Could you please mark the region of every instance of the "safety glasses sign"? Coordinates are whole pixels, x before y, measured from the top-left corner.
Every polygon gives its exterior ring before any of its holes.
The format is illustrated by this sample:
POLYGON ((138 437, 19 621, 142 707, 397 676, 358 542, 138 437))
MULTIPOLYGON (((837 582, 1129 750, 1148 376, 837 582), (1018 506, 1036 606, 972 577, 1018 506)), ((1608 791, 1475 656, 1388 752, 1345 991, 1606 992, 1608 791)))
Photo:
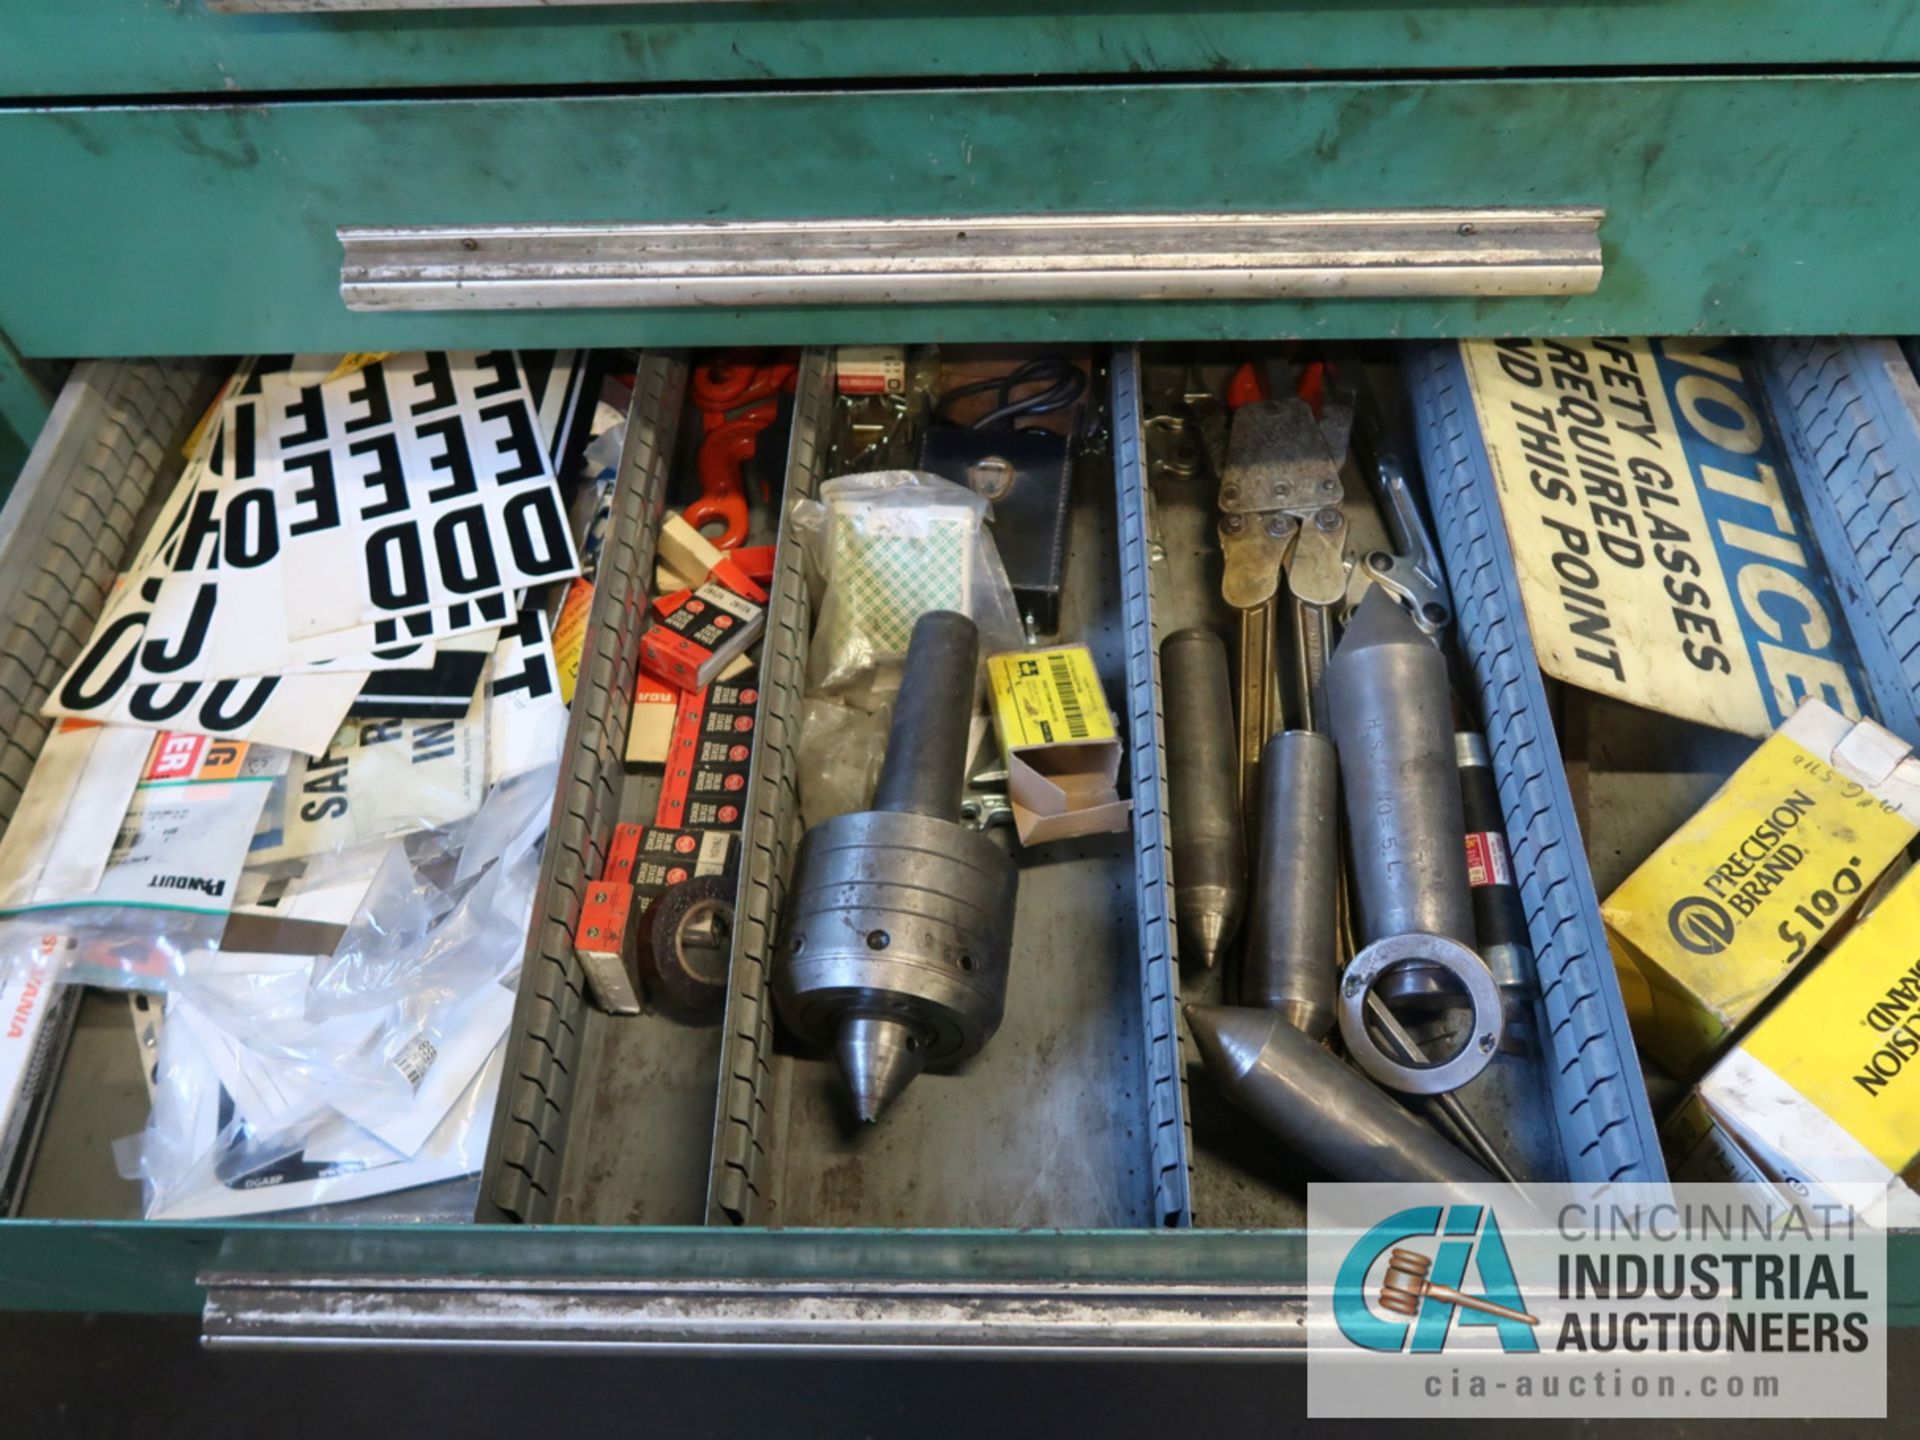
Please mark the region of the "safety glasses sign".
POLYGON ((1810 696, 1858 718, 1864 689, 1857 657, 1756 386, 1749 382, 1732 341, 1626 339, 1464 341, 1457 351, 1480 427, 1467 449, 1485 462, 1498 491, 1540 666, 1554 678, 1661 712, 1744 734, 1765 735, 1810 696))
POLYGON ((1469 1418, 1883 1416, 1886 1410, 1886 1236, 1859 1218, 1869 1195, 1826 1192, 1814 1199, 1756 1185, 1487 1186, 1315 1185, 1309 1189, 1309 1415, 1315 1417, 1469 1418))

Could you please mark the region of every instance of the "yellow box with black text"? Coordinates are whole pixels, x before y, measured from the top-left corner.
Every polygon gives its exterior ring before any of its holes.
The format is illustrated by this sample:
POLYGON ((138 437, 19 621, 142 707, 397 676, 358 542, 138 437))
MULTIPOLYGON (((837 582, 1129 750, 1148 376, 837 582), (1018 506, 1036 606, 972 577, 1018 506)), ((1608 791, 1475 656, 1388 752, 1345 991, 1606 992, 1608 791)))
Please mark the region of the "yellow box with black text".
POLYGON ((995 725, 1008 770, 1009 797, 1019 838, 1024 845, 1126 829, 1132 804, 1120 798, 1117 783, 1123 749, 1089 649, 1077 645, 994 654, 987 662, 995 725))
POLYGON ((1860 1207, 1871 1223, 1910 1226, 1920 1223, 1920 1198, 1913 1187, 1920 1178, 1920 870, 1913 870, 1718 1063, 1700 1087, 1700 1097, 1711 1114, 1770 1175, 1791 1175, 1803 1194, 1854 1193, 1852 1186, 1874 1186, 1882 1198, 1860 1207))
POLYGON ((1920 761, 1901 740, 1871 721, 1852 721, 1818 701, 1808 701, 1761 745, 1710 800, 1610 895, 1601 907, 1639 1047, 1681 1080, 1697 1076, 1737 1026, 1845 923, 1863 893, 1920 830, 1920 761))

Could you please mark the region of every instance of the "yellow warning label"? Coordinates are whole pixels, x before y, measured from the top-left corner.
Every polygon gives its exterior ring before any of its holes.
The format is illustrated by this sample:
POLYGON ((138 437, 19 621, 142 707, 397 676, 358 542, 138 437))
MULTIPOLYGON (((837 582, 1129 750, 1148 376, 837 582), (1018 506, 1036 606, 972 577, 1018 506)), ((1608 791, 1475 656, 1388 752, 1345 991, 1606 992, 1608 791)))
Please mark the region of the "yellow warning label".
POLYGON ((583 657, 586 632, 594 590, 592 583, 582 578, 573 581, 563 601, 560 612, 553 625, 552 642, 563 702, 571 706, 583 657))
POLYGON ((1682 1079, 1691 1075, 1730 1031, 1847 918, 1862 893, 1916 834, 1915 824, 1896 803, 1799 744, 1789 728, 1765 741, 1712 799, 1609 896, 1603 906, 1640 1044, 1682 1079))
POLYGON ((1743 1047, 1845 1130, 1895 1174, 1902 1172, 1920 1149, 1920 869, 1909 873, 1859 926, 1745 1039, 1743 1047))
POLYGON ((1111 716, 1089 650, 1081 645, 1053 649, 1015 652, 989 657, 988 666, 995 718, 1004 750, 1011 751, 1031 746, 1116 738, 1111 716))
POLYGON ((1857 718, 1862 681, 1836 598, 1805 525, 1756 392, 1724 341, 1626 339, 1465 341, 1460 351, 1511 545, 1539 665, 1557 679, 1645 707, 1741 734, 1764 736, 1810 697, 1857 718))

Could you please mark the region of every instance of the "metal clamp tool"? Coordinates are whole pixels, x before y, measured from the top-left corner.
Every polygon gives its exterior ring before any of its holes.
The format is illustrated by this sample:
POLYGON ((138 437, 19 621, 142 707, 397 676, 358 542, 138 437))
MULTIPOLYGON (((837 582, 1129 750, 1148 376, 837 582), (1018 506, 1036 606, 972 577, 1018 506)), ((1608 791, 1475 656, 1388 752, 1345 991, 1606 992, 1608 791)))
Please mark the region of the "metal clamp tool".
POLYGON ((1253 401, 1234 411, 1219 498, 1219 529, 1224 562, 1223 599, 1240 614, 1238 727, 1243 811, 1254 813, 1261 751, 1282 720, 1276 661, 1283 574, 1286 600, 1303 611, 1295 632, 1320 638, 1322 658, 1330 635, 1330 613, 1345 597, 1347 585, 1344 557, 1346 528, 1338 463, 1310 406, 1300 399, 1253 401))
POLYGON ((1416 499, 1409 476, 1405 437, 1356 369, 1341 392, 1351 398, 1354 458, 1376 497, 1390 547, 1372 546, 1357 556, 1357 569, 1368 579, 1398 600, 1424 634, 1439 635, 1453 620, 1449 591, 1439 554, 1416 499))

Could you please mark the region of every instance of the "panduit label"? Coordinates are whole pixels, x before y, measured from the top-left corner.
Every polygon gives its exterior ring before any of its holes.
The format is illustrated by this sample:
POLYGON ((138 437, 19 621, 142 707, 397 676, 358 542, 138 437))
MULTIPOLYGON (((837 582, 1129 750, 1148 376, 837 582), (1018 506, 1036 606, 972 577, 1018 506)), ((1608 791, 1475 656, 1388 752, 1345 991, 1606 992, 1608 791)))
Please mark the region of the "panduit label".
POLYGON ((1920 760, 1909 757, 1904 745, 1872 722, 1851 722, 1820 702, 1808 702, 1743 764, 1713 797, 1602 904, 1636 1035, 1643 1047, 1682 1079, 1695 1074, 1730 1032, 1847 919, 1864 892, 1920 829, 1920 760))
POLYGON ((1832 587, 1800 511, 1798 496, 1730 341, 1624 339, 1471 341, 1460 347, 1516 563, 1539 664, 1557 679, 1664 713, 1747 735, 1765 736, 1809 696, 1857 718, 1864 684, 1832 587))

